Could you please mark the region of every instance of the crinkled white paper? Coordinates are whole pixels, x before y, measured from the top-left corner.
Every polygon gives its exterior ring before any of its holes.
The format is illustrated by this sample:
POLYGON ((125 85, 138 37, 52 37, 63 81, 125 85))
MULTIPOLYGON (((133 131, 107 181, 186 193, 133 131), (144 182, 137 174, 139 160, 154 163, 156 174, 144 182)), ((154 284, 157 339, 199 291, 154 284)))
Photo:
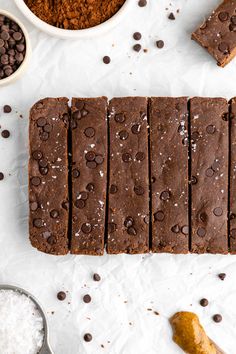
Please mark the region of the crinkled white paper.
POLYGON ((4 172, 5 178, 0 184, 0 282, 18 284, 34 294, 48 312, 51 344, 56 354, 173 354, 182 352, 172 341, 168 317, 178 310, 190 310, 198 314, 209 335, 229 354, 236 353, 236 256, 189 256, 156 255, 85 257, 76 256, 56 257, 39 253, 31 247, 28 240, 27 217, 27 206, 28 112, 32 104, 39 99, 48 96, 79 96, 164 95, 179 96, 183 95, 220 96, 231 97, 236 96, 236 59, 223 69, 219 68, 211 57, 199 46, 190 39, 190 34, 220 1, 214 0, 172 0, 173 6, 169 6, 170 0, 149 0, 147 8, 139 8, 134 0, 133 9, 119 27, 104 36, 88 40, 68 41, 52 38, 34 28, 20 13, 12 0, 0 0, 0 7, 11 11, 22 19, 29 30, 33 48, 33 55, 29 69, 22 79, 14 84, 0 89, 0 105, 10 104, 15 108, 11 115, 0 114, 0 129, 9 129, 12 136, 8 139, 0 138, 0 171, 4 172), (132 35, 136 30, 142 33, 142 46, 149 51, 137 53, 130 49, 134 43, 132 35), (67 301, 60 302, 55 298, 59 289, 68 291, 67 301), (222 313, 223 321, 217 325, 211 318, 214 313, 222 313), (209 307, 201 308, 198 303, 203 296, 209 299, 209 307), (82 341, 85 332, 93 333, 93 341, 89 343, 82 341), (168 20, 167 15, 179 8, 180 12, 174 21, 168 20), (156 48, 155 43, 159 38, 165 40, 165 47, 161 50, 156 48), (82 302, 82 296, 87 293, 93 297, 89 305, 82 302), (102 276, 102 282, 94 282, 91 277, 94 271, 102 276), (105 54, 111 57, 111 64, 103 65, 102 58, 105 54), (224 282, 217 278, 218 272, 228 273, 224 282), (159 312, 159 317, 147 308, 159 312), (23 113, 23 119, 18 117, 23 113))

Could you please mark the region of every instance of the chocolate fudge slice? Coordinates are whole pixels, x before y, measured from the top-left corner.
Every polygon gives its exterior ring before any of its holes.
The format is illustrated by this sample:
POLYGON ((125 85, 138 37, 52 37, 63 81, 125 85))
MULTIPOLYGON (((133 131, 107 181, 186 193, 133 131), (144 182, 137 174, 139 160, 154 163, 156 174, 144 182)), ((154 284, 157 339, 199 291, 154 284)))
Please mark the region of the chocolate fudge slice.
POLYGON ((132 254, 139 253, 144 253, 149 251, 149 177, 148 154, 148 135, 147 112, 147 98, 137 97, 127 97, 125 98, 114 98, 110 101, 109 108, 110 158, 109 198, 108 213, 108 232, 107 249, 109 254, 128 253, 132 254))
POLYGON ((231 117, 231 128, 230 130, 231 134, 230 139, 231 143, 230 148, 230 210, 229 217, 230 237, 229 239, 230 251, 232 254, 236 254, 236 98, 233 98, 230 103, 231 105, 230 109, 231 113, 230 115, 231 117))
POLYGON ((191 184, 192 213, 191 217, 192 223, 192 237, 191 242, 192 248, 192 252, 199 253, 221 253, 223 254, 228 252, 227 219, 228 195, 228 151, 229 147, 228 140, 229 133, 228 132, 228 104, 226 100, 222 98, 201 98, 195 97, 190 100, 191 138, 191 171, 192 175, 191 184))
POLYGON ((152 252, 188 253, 189 249, 188 204, 188 117, 187 98, 156 97, 150 99, 150 107, 149 111, 150 123, 150 149, 151 171, 152 211, 152 252))
POLYGON ((29 228, 30 239, 32 246, 43 252, 56 255, 63 255, 68 253, 68 210, 69 206, 68 199, 68 153, 67 149, 68 143, 68 135, 69 111, 67 98, 46 98, 36 103, 32 108, 30 113, 29 136, 29 203, 30 207, 29 228))
POLYGON ((72 120, 71 124, 72 130, 72 230, 71 253, 75 254, 102 255, 104 251, 105 223, 106 200, 107 180, 107 152, 108 146, 107 139, 108 135, 107 122, 107 98, 102 97, 98 98, 73 98, 72 103, 72 120))
POLYGON ((211 55, 215 58, 219 66, 223 67, 233 59, 236 54, 236 0, 224 0, 220 5, 211 15, 192 35, 192 39, 199 43, 202 47, 206 48, 211 55))

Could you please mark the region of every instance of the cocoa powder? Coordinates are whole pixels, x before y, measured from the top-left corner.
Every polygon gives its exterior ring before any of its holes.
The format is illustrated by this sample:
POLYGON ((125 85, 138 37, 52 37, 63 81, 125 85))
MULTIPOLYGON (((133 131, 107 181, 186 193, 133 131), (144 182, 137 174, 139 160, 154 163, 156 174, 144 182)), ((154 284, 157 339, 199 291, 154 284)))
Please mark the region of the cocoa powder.
POLYGON ((48 24, 61 28, 66 29, 76 30, 89 28, 100 24, 112 17, 122 6, 126 0, 25 0, 26 4, 35 15, 48 24))

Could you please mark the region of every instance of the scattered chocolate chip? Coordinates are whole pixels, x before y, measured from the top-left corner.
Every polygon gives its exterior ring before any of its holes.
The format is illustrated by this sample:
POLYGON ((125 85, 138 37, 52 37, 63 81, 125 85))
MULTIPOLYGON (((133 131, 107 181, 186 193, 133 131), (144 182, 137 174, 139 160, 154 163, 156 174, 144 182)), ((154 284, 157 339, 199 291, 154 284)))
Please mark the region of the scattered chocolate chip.
POLYGON ((103 63, 105 64, 109 64, 111 62, 111 58, 108 56, 104 56, 103 59, 103 63))
POLYGON ((218 46, 219 51, 225 54, 228 54, 229 52, 229 47, 227 43, 225 42, 221 42, 218 46))
POLYGON ((214 209, 213 212, 215 216, 222 216, 223 212, 222 208, 220 207, 218 207, 214 209))
POLYGON ((164 41, 163 40, 160 40, 156 41, 156 44, 157 48, 162 49, 164 46, 164 41))
POLYGON ((39 160, 42 159, 43 155, 41 151, 34 151, 32 155, 35 160, 39 160))
POLYGON ((58 300, 63 301, 66 299, 66 293, 64 291, 60 291, 59 293, 58 291, 57 298, 58 300))
POLYGON ((224 273, 219 273, 218 276, 220 280, 224 281, 225 277, 226 279, 226 274, 224 273))
POLYGON ((134 221, 132 217, 128 216, 125 220, 124 222, 124 226, 127 228, 131 227, 134 223, 134 221))
POLYGON ((122 157, 123 162, 127 162, 125 163, 132 161, 132 158, 130 154, 128 153, 124 153, 123 152, 122 157))
POLYGON ((137 233, 136 229, 134 227, 130 227, 127 229, 127 233, 130 235, 135 236, 137 233))
POLYGON ((115 118, 114 118, 117 123, 123 123, 125 121, 125 117, 123 113, 119 113, 115 115, 115 118))
POLYGON ((0 180, 1 182, 4 178, 4 175, 1 171, 0 173, 0 180))
POLYGON ((174 233, 179 233, 180 232, 180 228, 178 224, 177 224, 175 225, 171 228, 171 231, 174 233))
POLYGON ((219 314, 215 314, 213 317, 213 321, 217 323, 221 322, 222 320, 222 316, 219 314))
POLYGON ((31 184, 34 186, 39 186, 41 183, 41 178, 39 177, 32 177, 31 180, 31 184))
POLYGON ((66 210, 69 210, 69 201, 63 201, 62 204, 62 208, 66 210))
POLYGON ((208 219, 208 215, 207 217, 206 211, 205 213, 204 211, 200 213, 199 217, 202 222, 206 222, 208 219))
POLYGON ((37 126, 40 127, 44 127, 42 126, 46 125, 47 122, 45 118, 43 117, 41 117, 37 119, 37 126))
POLYGON ((48 133, 50 133, 52 130, 52 126, 50 124, 46 124, 43 128, 44 131, 48 133))
POLYGON ((38 163, 39 165, 39 166, 44 168, 47 167, 48 164, 46 160, 45 159, 41 159, 41 161, 40 159, 38 163))
POLYGON ((32 211, 36 211, 38 208, 38 203, 36 202, 31 202, 30 205, 30 210, 32 211))
POLYGON ((84 191, 80 193, 79 198, 83 200, 87 200, 88 198, 88 193, 84 191))
POLYGON ((205 173, 207 177, 212 177, 214 174, 214 172, 212 168, 208 168, 205 173))
POLYGON ((121 140, 126 140, 127 139, 129 135, 127 131, 123 130, 119 132, 119 136, 121 140))
POLYGON ((203 228, 201 227, 197 229, 197 235, 200 237, 204 237, 206 234, 206 230, 203 228))
POLYGON ((108 223, 108 229, 110 233, 112 233, 116 231, 117 227, 118 226, 114 223, 108 223))
POLYGON ((168 200, 170 197, 170 192, 168 191, 163 191, 160 195, 160 199, 164 201, 168 200))
POLYGON ((9 138, 10 136, 10 132, 7 130, 3 130, 1 133, 2 137, 5 138, 9 138))
POLYGON ((218 15, 219 20, 222 22, 227 21, 229 17, 229 14, 226 12, 220 12, 218 15))
POLYGON ((77 199, 75 202, 75 206, 80 209, 83 209, 85 206, 86 205, 84 200, 80 199, 77 199))
POLYGON ((141 52, 140 51, 142 48, 143 47, 139 44, 135 44, 133 47, 133 50, 137 52, 141 52))
POLYGON ((137 41, 139 41, 142 37, 141 33, 140 32, 136 32, 133 34, 133 38, 137 41))
POLYGON ((216 127, 213 125, 208 125, 206 128, 206 132, 209 134, 214 134, 216 130, 216 127))
POLYGON ((12 110, 11 106, 9 105, 4 105, 3 109, 4 113, 10 113, 12 110))
POLYGON ((139 124, 134 124, 131 129, 132 133, 135 134, 139 134, 141 130, 141 125, 139 124))
POLYGON ((154 215, 155 222, 156 221, 163 221, 165 216, 164 215, 163 211, 157 211, 154 215))
POLYGON ((43 225, 43 220, 39 218, 33 220, 33 225, 37 228, 41 228, 43 225))
POLYGON ((74 169, 72 172, 73 179, 74 178, 78 178, 80 175, 80 171, 78 169, 74 169))
POLYGON ((84 336, 84 340, 87 342, 93 341, 92 340, 92 335, 90 333, 86 333, 84 336))
POLYGON ((96 157, 96 155, 94 151, 90 151, 86 153, 85 156, 86 160, 92 162, 90 161, 94 161, 96 157))
POLYGON ((145 7, 147 4, 147 0, 139 0, 138 2, 138 6, 141 7, 145 7))
POLYGON ((113 184, 110 186, 110 194, 116 194, 118 190, 117 186, 113 184))
POLYGON ((54 209, 50 212, 50 216, 55 219, 56 218, 58 218, 59 214, 60 213, 56 210, 54 209))
POLYGON ((89 128, 86 128, 84 132, 85 136, 89 138, 94 137, 95 133, 95 129, 91 127, 87 127, 89 128))
POLYGON ((95 158, 95 162, 98 164, 102 164, 104 160, 103 156, 99 155, 98 154, 95 158))
POLYGON ((47 141, 49 138, 49 133, 45 132, 42 132, 40 135, 41 140, 43 141, 47 141))
POLYGON ((46 167, 44 168, 40 168, 39 170, 42 175, 47 175, 48 171, 48 168, 46 167))
POLYGON ((91 233, 92 229, 92 225, 89 223, 83 223, 81 227, 81 229, 84 234, 87 234, 91 233))
POLYGON ((173 20, 175 20, 175 15, 171 12, 168 17, 168 19, 173 20))
POLYGON ((197 178, 198 177, 192 176, 191 181, 192 186, 193 185, 197 184, 198 181, 197 178))
POLYGON ((86 189, 90 192, 94 191, 94 187, 95 188, 93 183, 89 183, 86 187, 86 189))
POLYGON ((189 227, 186 225, 184 225, 181 229, 182 234, 187 235, 189 234, 189 227))
POLYGON ((140 196, 141 195, 145 194, 143 193, 145 192, 143 187, 141 186, 135 186, 134 189, 135 194, 140 196))
POLYGON ((97 167, 97 163, 94 161, 88 161, 86 164, 87 167, 91 169, 95 169, 97 167))
POLYGON ((83 296, 83 299, 84 303, 90 303, 91 301, 91 296, 88 294, 87 294, 83 296))
POLYGON ((208 306, 209 303, 207 299, 205 298, 204 298, 200 300, 200 304, 203 308, 204 307, 208 306))
POLYGON ((56 240, 54 236, 50 236, 49 238, 48 236, 47 243, 52 246, 53 245, 56 243, 56 240))

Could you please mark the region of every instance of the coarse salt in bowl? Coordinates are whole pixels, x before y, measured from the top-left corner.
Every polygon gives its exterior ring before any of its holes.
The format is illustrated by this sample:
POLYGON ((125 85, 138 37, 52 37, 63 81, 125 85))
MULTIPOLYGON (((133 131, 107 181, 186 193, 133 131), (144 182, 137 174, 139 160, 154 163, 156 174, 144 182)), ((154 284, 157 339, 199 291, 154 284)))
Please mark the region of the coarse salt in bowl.
POLYGON ((29 297, 22 293, 9 289, 1 289, 0 292, 0 353, 10 354, 14 353, 21 354, 37 354, 43 346, 44 336, 44 325, 42 317, 34 302, 29 297))
POLYGON ((107 32, 120 23, 124 17, 129 11, 132 5, 134 5, 134 0, 126 0, 122 6, 117 13, 110 18, 104 22, 100 24, 93 27, 88 28, 79 30, 71 30, 58 28, 43 21, 32 12, 23 0, 15 0, 16 4, 21 11, 27 18, 33 24, 41 30, 53 36, 64 39, 77 39, 90 38, 107 32))

